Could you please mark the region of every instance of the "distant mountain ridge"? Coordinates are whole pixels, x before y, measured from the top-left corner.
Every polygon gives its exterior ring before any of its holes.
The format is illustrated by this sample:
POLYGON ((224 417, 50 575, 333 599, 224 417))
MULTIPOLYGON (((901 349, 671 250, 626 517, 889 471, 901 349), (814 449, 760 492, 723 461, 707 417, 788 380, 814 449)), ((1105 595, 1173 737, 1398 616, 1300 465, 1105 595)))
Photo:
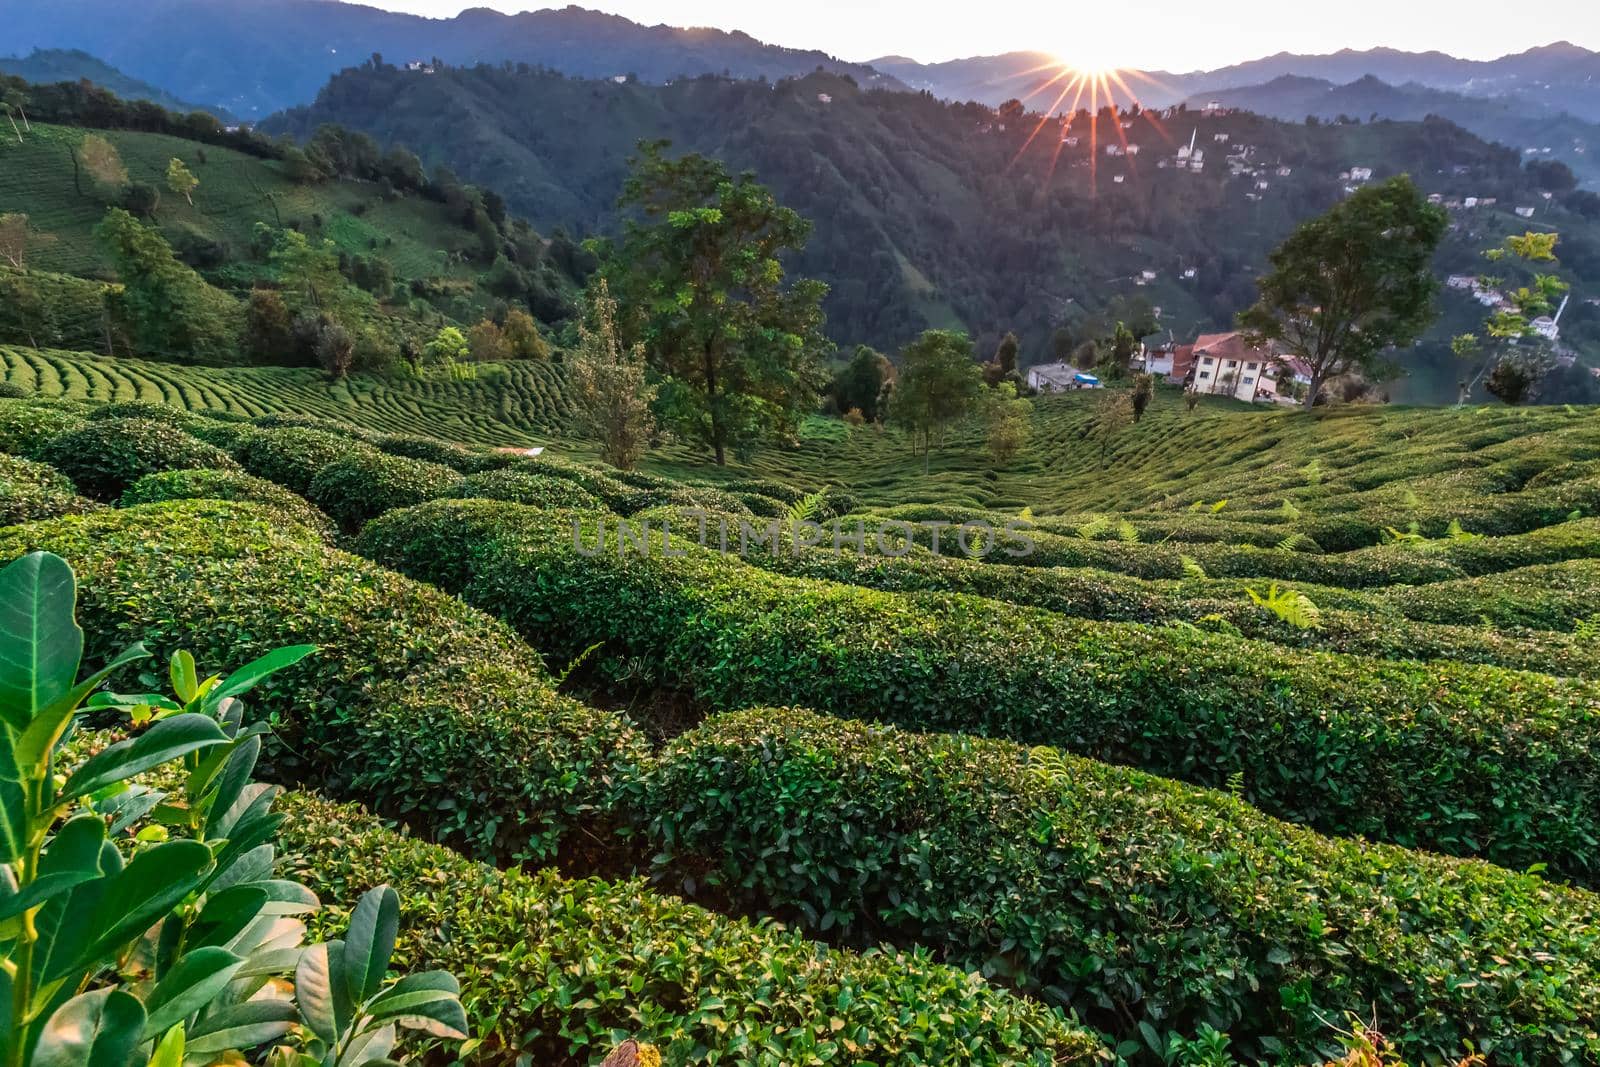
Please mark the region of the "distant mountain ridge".
POLYGON ((226 109, 214 107, 204 108, 181 99, 163 89, 127 75, 97 58, 81 50, 39 49, 26 56, 0 57, 0 72, 22 78, 33 83, 45 83, 87 80, 129 100, 145 100, 168 110, 185 113, 197 110, 208 110, 226 122, 232 117, 226 109))
POLYGON ((777 47, 738 32, 642 25, 624 18, 573 6, 508 15, 484 8, 470 9, 451 19, 434 19, 326 0, 107 0, 0 0, 0 18, 11 49, 78 48, 133 76, 179 96, 255 118, 311 100, 332 75, 379 52, 392 62, 441 60, 453 64, 520 62, 593 79, 635 74, 656 84, 685 75, 725 73, 739 79, 792 77, 822 69, 852 76, 863 85, 900 89, 902 85, 864 65, 846 62, 820 52, 777 47))

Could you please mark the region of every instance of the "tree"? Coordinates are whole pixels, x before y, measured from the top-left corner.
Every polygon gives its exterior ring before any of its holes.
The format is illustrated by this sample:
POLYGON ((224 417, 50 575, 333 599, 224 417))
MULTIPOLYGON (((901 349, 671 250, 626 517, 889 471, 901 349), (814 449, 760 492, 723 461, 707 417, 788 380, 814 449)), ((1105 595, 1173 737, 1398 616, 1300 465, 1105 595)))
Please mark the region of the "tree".
MULTIPOLYGON (((1452 350, 1460 359, 1483 359, 1475 375, 1461 381, 1458 404, 1465 404, 1478 383, 1486 379, 1486 390, 1513 407, 1537 392, 1541 381, 1556 364, 1550 349, 1553 337, 1541 333, 1534 323, 1538 317, 1550 315, 1570 285, 1556 274, 1543 272, 1546 265, 1559 265, 1555 251, 1561 237, 1557 232, 1528 232, 1507 237, 1501 245, 1484 251, 1484 257, 1491 262, 1514 267, 1532 276, 1525 285, 1504 287, 1510 305, 1485 319, 1483 339, 1476 334, 1463 334, 1452 339, 1452 350)), ((1503 279, 1491 279, 1498 288, 1503 279)))
POLYGON ((894 379, 894 366, 886 357, 869 346, 859 344, 849 363, 835 375, 830 391, 839 411, 858 410, 865 421, 877 421, 881 419, 880 400, 884 394, 885 385, 894 379))
POLYGON ((992 458, 998 464, 1007 463, 1025 448, 1031 437, 1031 420, 1032 404, 1026 399, 1019 397, 1014 383, 1006 381, 1001 383, 986 396, 985 403, 989 424, 988 447, 992 458))
POLYGON ((1238 318, 1248 341, 1258 347, 1277 346, 1302 359, 1312 371, 1305 406, 1313 406, 1328 378, 1357 371, 1371 381, 1394 375, 1394 368, 1383 354, 1393 347, 1413 343, 1433 320, 1436 283, 1430 268, 1433 254, 1449 225, 1445 210, 1427 203, 1409 178, 1403 176, 1359 190, 1320 217, 1303 223, 1270 257, 1272 271, 1258 281, 1259 300, 1238 318))
POLYGON ((998 344, 994 358, 983 367, 984 382, 992 387, 999 385, 1003 380, 1015 378, 1019 348, 1019 343, 1015 333, 1007 332, 998 344))
POLYGON ((296 339, 292 331, 292 316, 277 291, 258 288, 252 291, 247 305, 244 346, 252 361, 265 364, 286 362, 296 346, 296 339))
POLYGON ((470 328, 467 334, 471 357, 474 361, 487 362, 503 362, 509 359, 511 354, 511 347, 502 329, 490 319, 486 318, 470 328))
POLYGON ((792 428, 813 406, 823 379, 819 359, 827 350, 821 305, 827 286, 807 279, 785 286, 781 255, 803 248, 811 226, 747 174, 732 178, 720 163, 692 153, 674 161, 665 157, 665 141, 643 144, 618 205, 630 212, 620 244, 602 243, 602 273, 623 310, 622 326, 626 342, 642 342, 661 377, 660 412, 686 437, 708 447, 722 466, 729 446, 742 453, 792 428))
POLYGON ((1059 362, 1067 362, 1070 358, 1073 350, 1075 337, 1071 329, 1066 326, 1059 326, 1051 334, 1051 350, 1054 359, 1059 362))
POLYGON ((657 389, 646 381, 647 364, 642 343, 626 346, 620 337, 616 303, 604 278, 598 278, 589 294, 587 316, 579 325, 579 343, 568 360, 572 399, 583 427, 600 442, 602 459, 621 469, 631 469, 646 450, 656 428, 651 409, 657 389))
POLYGON ((1154 395, 1155 387, 1155 379, 1153 375, 1148 373, 1140 373, 1134 377, 1130 398, 1133 420, 1136 423, 1140 422, 1154 395))
POLYGON ((75 160, 80 160, 92 179, 99 185, 113 191, 119 191, 128 181, 128 173, 116 148, 104 138, 96 134, 87 134, 75 150, 75 160))
POLYGON ((236 359, 242 318, 239 304, 226 294, 209 286, 199 275, 178 260, 159 231, 143 225, 123 209, 111 208, 96 229, 96 236, 109 252, 123 286, 111 298, 112 311, 125 323, 143 353, 167 355, 188 360, 224 362, 236 359))
POLYGON ((20 88, 7 88, 0 95, 0 109, 4 109, 19 144, 23 143, 22 132, 17 128, 16 118, 19 113, 23 119, 24 125, 31 133, 31 126, 28 122, 26 111, 27 96, 20 88))
POLYGON ((1122 378, 1129 373, 1133 357, 1138 352, 1139 340, 1124 321, 1118 321, 1108 344, 1110 359, 1109 370, 1113 378, 1122 378))
POLYGON ((983 389, 981 371, 974 361, 971 341, 964 333, 929 329, 904 349, 889 412, 891 420, 910 431, 914 449, 920 437, 927 471, 931 449, 941 441, 950 423, 970 414, 980 397, 983 389))
POLYGON ((459 328, 452 326, 445 326, 424 347, 424 357, 431 364, 448 366, 469 359, 471 354, 469 341, 459 328))
POLYGON ((502 329, 513 359, 531 359, 545 361, 550 358, 550 346, 540 333, 533 317, 521 308, 514 308, 507 312, 502 329))
POLYGON ((1108 458, 1109 450, 1115 439, 1133 420, 1133 407, 1128 395, 1122 392, 1105 391, 1097 404, 1092 431, 1100 447, 1100 458, 1103 465, 1108 458))
POLYGON ((192 193, 199 186, 200 182, 179 158, 171 158, 166 173, 166 180, 168 187, 173 193, 183 196, 189 205, 193 206, 192 193))
POLYGON ((0 260, 19 270, 25 269, 30 237, 29 215, 21 213, 0 213, 0 260))

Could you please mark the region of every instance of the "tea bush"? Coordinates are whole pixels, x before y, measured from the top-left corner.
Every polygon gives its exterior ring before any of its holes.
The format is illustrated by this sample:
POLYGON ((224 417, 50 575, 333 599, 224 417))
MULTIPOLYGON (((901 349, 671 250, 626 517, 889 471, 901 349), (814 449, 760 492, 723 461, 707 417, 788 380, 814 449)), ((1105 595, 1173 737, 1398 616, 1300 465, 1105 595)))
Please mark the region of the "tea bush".
POLYGON ((205 443, 165 422, 118 418, 91 422, 83 427, 51 437, 36 449, 35 456, 65 474, 85 495, 106 502, 115 501, 132 483, 151 473, 171 470, 207 468, 221 470, 237 470, 237 464, 222 450, 205 443))
POLYGON ((314 478, 325 466, 366 447, 359 442, 321 430, 296 427, 270 427, 247 436, 237 452, 238 461, 248 473, 276 483, 302 495, 307 493, 314 478))
POLYGON ((1440 622, 1477 623, 1501 629, 1527 628, 1568 631, 1579 621, 1600 612, 1600 560, 1580 559, 1560 563, 1536 565, 1468 579, 1393 592, 1394 607, 1410 618, 1440 622))
POLYGON ((327 464, 318 471, 307 490, 306 497, 337 522, 343 530, 358 531, 365 522, 390 510, 412 506, 448 494, 462 479, 453 469, 437 464, 363 449, 327 464))
POLYGON ((401 932, 396 956, 404 967, 441 966, 460 974, 471 1028, 488 1060, 565 1066, 594 1064, 623 1036, 659 1045, 668 1064, 917 1063, 1062 1067, 1099 1062, 1104 1050, 1092 1034, 1046 1007, 995 988, 980 977, 934 963, 925 951, 859 953, 825 947, 769 926, 728 918, 650 891, 643 882, 566 881, 553 871, 527 873, 475 864, 440 847, 400 836, 360 810, 302 793, 285 798, 284 846, 299 873, 325 896, 343 899, 369 885, 387 881, 401 894, 401 932))
POLYGON ((497 500, 544 508, 574 508, 597 511, 603 507, 599 499, 574 481, 511 469, 504 469, 466 475, 448 495, 454 497, 497 500))
POLYGON ((1600 685, 1481 666, 1376 661, 1288 649, 1193 630, 1084 622, 954 593, 895 594, 765 573, 730 557, 686 545, 682 559, 619 553, 615 543, 593 555, 593 515, 579 551, 572 516, 492 502, 442 501, 374 521, 356 547, 380 563, 439 583, 499 615, 552 656, 570 658, 599 641, 606 662, 664 685, 681 686, 709 708, 725 709, 801 698, 828 713, 1051 745, 1216 787, 1239 775, 1245 797, 1272 814, 1321 829, 1484 857, 1516 867, 1542 862, 1569 878, 1590 879, 1600 873, 1596 817, 1600 786, 1600 685))
POLYGON ((659 850, 658 869, 691 873, 708 891, 849 939, 939 945, 951 960, 1084 1007, 1090 1021, 1127 1035, 1140 1023, 1189 1033, 1204 1024, 1229 1033, 1245 1059, 1312 1062, 1337 1050, 1331 1026, 1380 1006, 1385 1034, 1408 1060, 1438 1063, 1471 1041, 1498 1064, 1582 1062, 1600 1052, 1600 897, 1476 862, 1322 837, 1263 816, 1238 800, 1128 770, 1003 742, 915 734, 793 710, 762 709, 719 716, 673 741, 631 790, 637 817, 659 850))
POLYGON ((67 478, 48 465, 0 454, 0 526, 90 511, 99 506, 79 494, 67 478))
POLYGON ((32 457, 37 449, 51 438, 82 427, 87 423, 86 417, 77 406, 45 401, 0 399, 0 451, 19 456, 32 457))
POLYGON ((373 442, 379 450, 392 455, 415 459, 449 467, 460 473, 470 472, 478 454, 462 446, 434 438, 417 435, 387 435, 378 438, 373 442))
POLYGON ((641 744, 625 719, 555 694, 535 655, 503 626, 436 590, 329 548, 267 508, 241 502, 184 500, 29 524, 0 530, 0 559, 42 548, 67 558, 79 575, 81 620, 93 662, 139 637, 159 654, 181 646, 205 662, 238 661, 293 642, 321 645, 314 670, 302 664, 257 689, 252 705, 273 720, 282 742, 270 756, 279 779, 308 780, 336 794, 361 797, 385 813, 404 817, 481 855, 550 857, 576 824, 592 821, 613 776, 641 756, 641 744))
POLYGON ((202 499, 247 501, 264 505, 286 516, 310 530, 327 543, 333 543, 336 531, 330 519, 300 496, 274 483, 237 471, 222 471, 204 469, 163 472, 146 476, 135 483, 122 495, 118 506, 127 507, 180 499, 202 499))

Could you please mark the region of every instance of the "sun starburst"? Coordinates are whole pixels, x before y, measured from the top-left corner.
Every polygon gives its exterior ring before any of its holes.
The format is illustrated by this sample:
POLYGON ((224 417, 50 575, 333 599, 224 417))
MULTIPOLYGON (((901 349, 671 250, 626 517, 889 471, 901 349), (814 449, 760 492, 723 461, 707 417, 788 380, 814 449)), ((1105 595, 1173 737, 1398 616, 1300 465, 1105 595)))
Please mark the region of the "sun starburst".
POLYGON ((1162 139, 1171 144, 1172 140, 1156 114, 1139 109, 1139 94, 1128 81, 1140 82, 1172 92, 1145 72, 1080 61, 1055 60, 1016 74, 1017 79, 1039 76, 1037 82, 1020 101, 1040 115, 1012 161, 1015 165, 1047 128, 1055 127, 1061 134, 1054 142, 1048 173, 1053 176, 1058 161, 1080 116, 1087 112, 1088 158, 1091 186, 1095 185, 1102 142, 1102 110, 1111 109, 1110 131, 1104 135, 1106 145, 1114 134, 1124 157, 1129 159, 1127 131, 1121 116, 1136 109, 1162 139))

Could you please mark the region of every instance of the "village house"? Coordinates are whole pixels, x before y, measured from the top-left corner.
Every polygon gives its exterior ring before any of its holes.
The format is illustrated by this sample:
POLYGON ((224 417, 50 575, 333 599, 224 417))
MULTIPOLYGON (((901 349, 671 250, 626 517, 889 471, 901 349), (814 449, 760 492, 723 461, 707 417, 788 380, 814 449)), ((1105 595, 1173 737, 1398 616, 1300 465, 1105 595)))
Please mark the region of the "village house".
POLYGON ((1353 182, 1360 183, 1367 182, 1371 180, 1373 176, 1373 169, 1369 167, 1352 167, 1349 172, 1349 180, 1353 182))
POLYGON ((1057 393, 1086 389, 1097 389, 1102 387, 1099 378, 1064 362, 1046 363, 1029 368, 1026 378, 1027 386, 1042 394, 1057 393))
POLYGON ((1532 218, 1535 213, 1535 208, 1530 206, 1518 207, 1515 210, 1516 215, 1525 219, 1532 218))
POLYGON ((1477 278, 1471 275, 1453 274, 1447 278, 1447 286, 1452 289, 1469 291, 1477 288, 1477 278))
POLYGON ((1297 358, 1281 356, 1269 349, 1251 346, 1237 330, 1231 332, 1200 335, 1192 346, 1193 358, 1189 388, 1204 394, 1229 396, 1248 402, 1265 401, 1293 403, 1293 397, 1280 390, 1279 379, 1286 371, 1297 381, 1304 377, 1304 384, 1309 384, 1309 370, 1297 358))

